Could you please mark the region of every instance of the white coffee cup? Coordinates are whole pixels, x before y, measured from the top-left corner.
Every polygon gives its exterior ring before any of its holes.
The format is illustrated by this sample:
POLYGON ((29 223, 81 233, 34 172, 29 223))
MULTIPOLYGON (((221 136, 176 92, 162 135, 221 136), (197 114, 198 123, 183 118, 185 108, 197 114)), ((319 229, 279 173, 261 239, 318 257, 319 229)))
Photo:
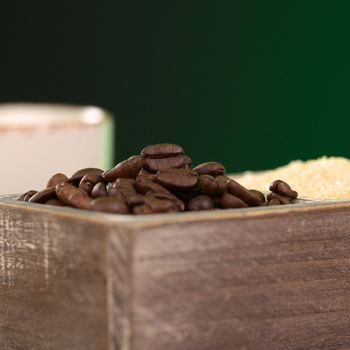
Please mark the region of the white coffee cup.
POLYGON ((97 107, 50 104, 30 104, 0 104, 0 159, 1 163, 0 188, 0 194, 21 193, 31 189, 38 190, 45 188, 48 179, 54 174, 60 172, 70 176, 76 171, 85 167, 95 167, 106 169, 112 167, 113 155, 113 119, 109 113, 97 107))

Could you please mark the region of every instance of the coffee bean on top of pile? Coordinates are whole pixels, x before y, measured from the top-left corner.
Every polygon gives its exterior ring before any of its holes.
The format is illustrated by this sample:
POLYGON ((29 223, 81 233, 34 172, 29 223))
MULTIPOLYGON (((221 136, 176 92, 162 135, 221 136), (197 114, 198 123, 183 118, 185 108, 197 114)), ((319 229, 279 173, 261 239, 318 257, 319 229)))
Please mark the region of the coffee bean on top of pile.
POLYGON ((117 164, 114 168, 105 171, 97 168, 88 168, 80 169, 70 177, 60 173, 55 174, 48 180, 46 188, 40 191, 31 190, 21 195, 17 200, 60 206, 68 206, 81 209, 120 214, 141 214, 164 213, 218 209, 254 207, 259 206, 289 204, 294 202, 298 195, 288 184, 281 180, 276 180, 270 185, 270 192, 266 198, 262 192, 252 189, 247 189, 226 175, 224 165, 218 162, 206 162, 193 167, 191 158, 186 155, 182 147, 178 145, 165 143, 150 145, 144 148, 139 155, 135 155, 117 164))

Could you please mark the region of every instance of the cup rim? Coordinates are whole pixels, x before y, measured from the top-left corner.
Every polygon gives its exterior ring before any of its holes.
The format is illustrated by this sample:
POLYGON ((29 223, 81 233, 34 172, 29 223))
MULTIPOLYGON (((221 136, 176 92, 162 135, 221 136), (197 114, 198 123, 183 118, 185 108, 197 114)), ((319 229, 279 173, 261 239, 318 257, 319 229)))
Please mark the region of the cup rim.
POLYGON ((9 130, 28 131, 54 129, 82 127, 95 127, 101 124, 111 117, 110 113, 103 108, 91 105, 81 105, 53 103, 35 103, 21 102, 19 103, 0 103, 0 131, 11 131, 9 130))

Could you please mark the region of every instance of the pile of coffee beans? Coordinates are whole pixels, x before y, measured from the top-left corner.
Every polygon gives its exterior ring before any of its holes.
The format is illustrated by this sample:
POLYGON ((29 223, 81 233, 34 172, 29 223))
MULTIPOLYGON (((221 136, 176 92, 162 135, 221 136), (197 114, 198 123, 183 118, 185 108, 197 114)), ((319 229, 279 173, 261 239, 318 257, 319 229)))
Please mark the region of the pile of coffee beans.
POLYGON ((289 185, 283 181, 279 180, 274 181, 270 187, 271 192, 265 197, 264 193, 251 189, 247 189, 226 175, 224 165, 218 162, 208 162, 200 164, 193 168, 191 158, 187 156, 181 146, 174 144, 154 144, 146 147, 142 150, 140 155, 133 156, 119 163, 113 168, 106 171, 96 168, 85 168, 78 171, 69 177, 61 173, 53 175, 49 180, 45 189, 40 191, 29 191, 20 196, 17 200, 60 206, 68 206, 88 210, 124 214, 143 214, 162 213, 203 210, 252 207, 256 206, 288 204, 293 203, 297 197, 297 193, 291 189, 289 185))

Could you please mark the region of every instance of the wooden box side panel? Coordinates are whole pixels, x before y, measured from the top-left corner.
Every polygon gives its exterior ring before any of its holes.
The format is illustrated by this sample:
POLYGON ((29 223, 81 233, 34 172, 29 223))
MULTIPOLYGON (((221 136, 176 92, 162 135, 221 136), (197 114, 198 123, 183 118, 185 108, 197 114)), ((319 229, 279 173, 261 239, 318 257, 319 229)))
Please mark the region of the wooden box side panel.
POLYGON ((1 203, 0 210, 0 350, 7 350, 49 350, 80 350, 108 349, 106 283, 106 230, 101 225, 48 211, 21 207, 12 207, 1 203))
POLYGON ((134 284, 132 350, 150 349, 155 350, 219 350, 243 349, 260 350, 283 349, 291 350, 302 349, 344 349, 350 347, 350 297, 350 231, 349 210, 320 210, 306 212, 300 211, 280 215, 246 219, 173 224, 140 230, 135 238, 133 277, 134 284))
POLYGON ((108 306, 109 328, 109 342, 111 350, 129 350, 132 328, 131 310, 132 298, 132 278, 133 256, 133 232, 121 226, 111 230, 108 239, 108 247, 107 251, 108 265, 108 306))

